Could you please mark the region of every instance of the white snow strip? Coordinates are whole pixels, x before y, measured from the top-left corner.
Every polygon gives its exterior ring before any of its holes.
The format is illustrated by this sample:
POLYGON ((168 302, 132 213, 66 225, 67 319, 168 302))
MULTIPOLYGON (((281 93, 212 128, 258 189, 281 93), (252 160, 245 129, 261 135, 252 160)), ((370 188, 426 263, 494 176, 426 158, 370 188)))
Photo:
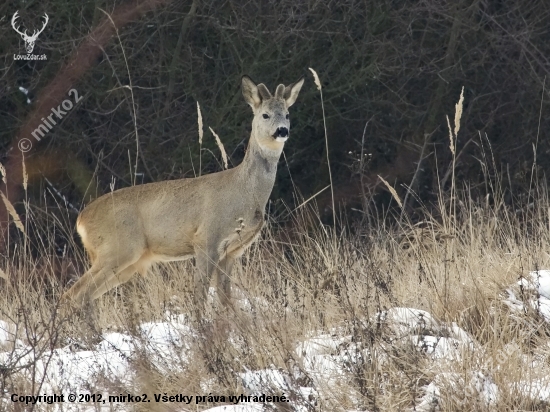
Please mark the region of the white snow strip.
POLYGON ((498 400, 499 392, 498 387, 491 379, 480 372, 471 372, 469 380, 465 382, 462 374, 451 372, 445 372, 437 375, 431 383, 424 388, 425 394, 420 400, 413 410, 425 412, 439 410, 435 408, 442 405, 441 392, 444 387, 447 395, 453 397, 453 404, 468 403, 474 395, 487 406, 495 404, 498 400))
POLYGON ((526 305, 540 314, 548 322, 550 322, 550 270, 531 271, 527 276, 523 277, 513 286, 506 290, 506 298, 502 300, 513 312, 521 312, 526 310, 526 305), (519 294, 522 298, 517 298, 519 294))
POLYGON ((545 378, 530 380, 531 381, 524 380, 517 382, 513 382, 510 386, 511 390, 519 392, 523 396, 527 397, 533 400, 545 402, 550 402, 550 378, 546 377, 545 378))
POLYGON ((419 334, 418 331, 433 330, 438 328, 439 324, 432 316, 429 312, 422 310, 412 308, 400 307, 395 307, 379 313, 376 316, 376 321, 387 324, 395 333, 408 335, 411 334, 419 334))

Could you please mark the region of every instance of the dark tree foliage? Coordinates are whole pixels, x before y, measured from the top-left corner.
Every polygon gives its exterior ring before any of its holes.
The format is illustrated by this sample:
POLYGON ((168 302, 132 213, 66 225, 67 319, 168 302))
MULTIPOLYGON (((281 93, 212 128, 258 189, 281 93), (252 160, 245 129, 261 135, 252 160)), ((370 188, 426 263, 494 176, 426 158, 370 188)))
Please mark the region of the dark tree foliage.
MULTIPOLYGON (((498 173, 507 187, 510 202, 525 191, 534 170, 540 177, 550 169, 547 110, 549 98, 544 87, 550 67, 550 10, 545 1, 494 0, 424 1, 366 0, 327 1, 323 0, 235 1, 205 0, 169 3, 121 29, 104 49, 103 56, 78 84, 73 85, 84 98, 26 157, 31 203, 43 204, 45 178, 79 208, 92 197, 118 187, 198 174, 199 158, 196 106, 200 103, 205 125, 202 165, 203 174, 220 170, 220 155, 208 126, 221 136, 232 165, 238 164, 244 155, 252 116, 240 93, 240 78, 244 73, 274 89, 278 83, 288 84, 306 75, 307 82, 293 111, 291 138, 286 146, 272 198, 294 204, 295 188, 306 198, 329 184, 320 97, 307 68, 314 68, 322 80, 331 161, 337 202, 359 203, 364 193, 376 193, 380 174, 403 194, 402 184, 411 186, 422 200, 429 203, 441 185, 447 186, 451 157, 446 117, 454 118, 454 106, 464 86, 465 106, 457 146, 457 181, 468 182, 479 195, 485 195, 487 175, 498 173), (491 166, 488 170, 480 165, 485 157, 491 166), (534 169, 534 147, 537 157, 534 169)), ((122 2, 60 0, 22 3, 11 1, 0 4, 0 55, 4 63, 0 76, 0 143, 5 152, 33 106, 33 96, 46 85, 92 29, 122 2), (47 61, 15 61, 13 55, 24 53, 24 43, 9 23, 17 9, 27 28, 37 27, 44 12, 50 16, 49 24, 37 40, 34 53, 47 55, 47 61), (30 90, 28 97, 18 87, 30 90)), ((327 199, 328 190, 318 198, 321 203, 327 199)))

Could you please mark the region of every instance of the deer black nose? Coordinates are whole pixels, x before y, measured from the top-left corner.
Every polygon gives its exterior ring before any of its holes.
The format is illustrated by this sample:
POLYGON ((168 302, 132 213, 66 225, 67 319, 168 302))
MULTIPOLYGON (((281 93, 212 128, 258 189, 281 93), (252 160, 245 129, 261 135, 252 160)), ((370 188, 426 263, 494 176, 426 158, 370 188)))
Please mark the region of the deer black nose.
POLYGON ((287 137, 288 135, 288 129, 285 127, 278 127, 276 131, 276 137, 287 137))

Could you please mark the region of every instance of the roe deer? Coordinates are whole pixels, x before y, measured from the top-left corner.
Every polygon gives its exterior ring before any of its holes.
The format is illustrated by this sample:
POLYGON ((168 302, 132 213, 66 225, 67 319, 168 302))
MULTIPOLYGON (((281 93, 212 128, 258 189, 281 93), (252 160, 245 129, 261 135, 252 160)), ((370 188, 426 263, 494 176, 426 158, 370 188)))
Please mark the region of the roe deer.
POLYGON ((254 115, 249 143, 243 162, 235 168, 194 178, 165 181, 124 188, 102 196, 87 206, 77 218, 77 230, 93 265, 63 296, 64 301, 71 300, 80 304, 96 299, 109 290, 127 281, 136 271, 144 276, 154 262, 183 260, 195 255, 197 268, 194 279, 194 298, 196 309, 205 304, 207 292, 213 272, 217 273, 219 298, 225 306, 230 303, 230 272, 236 258, 257 238, 264 223, 264 211, 275 181, 277 164, 285 143, 289 136, 289 119, 288 108, 294 104, 304 82, 303 78, 290 86, 278 85, 274 97, 264 84, 256 84, 246 75, 242 79, 242 92, 246 101, 252 108, 254 115))

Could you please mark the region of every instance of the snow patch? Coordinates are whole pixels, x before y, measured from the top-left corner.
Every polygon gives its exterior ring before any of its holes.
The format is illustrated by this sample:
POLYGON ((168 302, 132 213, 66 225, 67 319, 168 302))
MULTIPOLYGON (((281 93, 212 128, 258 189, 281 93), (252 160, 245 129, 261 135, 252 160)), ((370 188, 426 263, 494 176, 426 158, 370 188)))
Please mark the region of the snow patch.
POLYGON ((546 322, 550 322, 550 270, 531 271, 526 277, 522 277, 515 285, 508 288, 505 292, 505 297, 503 301, 513 312, 520 313, 529 310, 534 310, 542 316, 546 322))

